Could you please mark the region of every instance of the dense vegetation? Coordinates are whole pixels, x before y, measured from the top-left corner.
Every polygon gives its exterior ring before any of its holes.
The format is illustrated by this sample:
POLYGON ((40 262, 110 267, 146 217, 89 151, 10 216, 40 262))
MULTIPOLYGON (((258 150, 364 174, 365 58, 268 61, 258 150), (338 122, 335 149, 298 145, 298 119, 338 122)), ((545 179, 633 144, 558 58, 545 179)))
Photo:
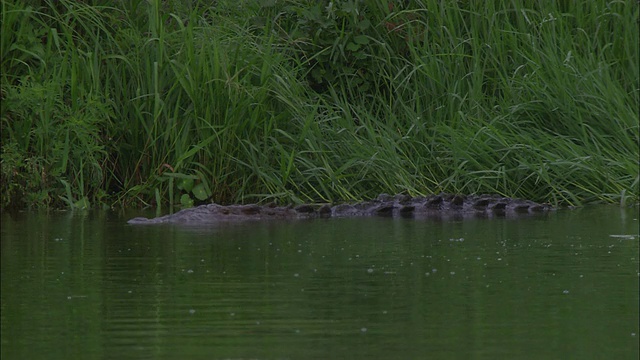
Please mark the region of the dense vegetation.
POLYGON ((286 202, 329 201, 369 198, 381 192, 417 194, 445 192, 468 193, 496 193, 558 204, 601 202, 637 203, 639 192, 639 100, 638 3, 634 0, 485 2, 479 1, 276 1, 188 1, 176 0, 90 1, 2 1, 1 208, 53 206, 137 206, 215 201, 221 203, 275 200, 286 202))

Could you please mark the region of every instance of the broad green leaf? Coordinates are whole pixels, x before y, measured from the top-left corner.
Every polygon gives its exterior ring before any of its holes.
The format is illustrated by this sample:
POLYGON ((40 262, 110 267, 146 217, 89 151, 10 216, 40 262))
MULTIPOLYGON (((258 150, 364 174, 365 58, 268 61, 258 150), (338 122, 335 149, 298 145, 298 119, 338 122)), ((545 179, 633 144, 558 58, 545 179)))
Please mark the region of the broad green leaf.
POLYGON ((190 178, 182 178, 177 181, 177 188, 184 191, 189 192, 193 189, 194 184, 194 180, 190 178))
POLYGON ((358 44, 363 44, 361 45, 369 44, 370 41, 368 37, 364 35, 358 35, 353 38, 353 41, 358 44))
POLYGON ((193 188, 193 195, 199 200, 203 201, 210 197, 212 195, 208 193, 207 192, 203 183, 200 183, 193 188))
POLYGON ((360 46, 352 42, 351 42, 346 46, 347 50, 355 52, 355 51, 359 50, 360 46))
POLYGON ((193 207, 194 203, 193 199, 187 194, 183 194, 180 199, 180 202, 182 206, 186 208, 191 207, 193 207))
POLYGON ((90 207, 90 203, 87 197, 86 196, 79 200, 74 203, 74 208, 77 209, 89 209, 90 207))
POLYGON ((360 30, 365 30, 371 26, 371 24, 369 20, 365 19, 364 20, 359 22, 357 26, 360 30))

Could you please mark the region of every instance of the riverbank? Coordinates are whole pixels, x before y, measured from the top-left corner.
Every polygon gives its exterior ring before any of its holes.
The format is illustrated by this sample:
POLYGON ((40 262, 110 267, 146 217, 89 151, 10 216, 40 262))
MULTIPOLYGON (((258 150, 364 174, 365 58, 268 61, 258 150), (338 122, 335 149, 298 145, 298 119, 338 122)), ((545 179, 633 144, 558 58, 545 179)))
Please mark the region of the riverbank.
POLYGON ((613 3, 597 1, 576 5, 539 4, 526 7, 478 3, 466 5, 423 0, 404 7, 386 2, 308 2, 256 5, 219 0, 214 7, 198 1, 96 2, 92 5, 62 0, 46 6, 34 1, 2 3, 2 208, 161 206, 170 203, 185 205, 211 201, 223 204, 278 200, 286 203, 325 202, 371 198, 380 193, 493 193, 554 204, 575 205, 595 202, 638 203, 639 114, 638 5, 631 0, 613 3))

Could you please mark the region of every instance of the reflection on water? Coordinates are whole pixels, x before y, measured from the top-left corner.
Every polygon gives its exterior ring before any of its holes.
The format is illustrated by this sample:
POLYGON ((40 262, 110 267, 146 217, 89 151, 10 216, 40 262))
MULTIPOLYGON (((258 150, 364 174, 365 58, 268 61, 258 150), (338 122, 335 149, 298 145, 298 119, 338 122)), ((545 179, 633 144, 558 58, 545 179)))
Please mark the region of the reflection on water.
POLYGON ((2 358, 134 358, 138 359, 283 358, 638 358, 638 208, 593 207, 576 211, 560 211, 540 217, 521 219, 469 219, 454 221, 395 219, 329 219, 287 222, 258 222, 213 228, 125 225, 125 218, 109 213, 71 214, 67 213, 2 215, 2 247, 1 340, 2 358))

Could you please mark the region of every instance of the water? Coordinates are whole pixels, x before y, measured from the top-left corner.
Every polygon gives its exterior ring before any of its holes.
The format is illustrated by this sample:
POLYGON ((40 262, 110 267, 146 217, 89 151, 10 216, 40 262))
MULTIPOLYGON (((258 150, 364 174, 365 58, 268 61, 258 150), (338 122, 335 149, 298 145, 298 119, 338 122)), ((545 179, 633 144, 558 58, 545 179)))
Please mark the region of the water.
POLYGON ((126 217, 104 212, 2 215, 1 359, 116 359, 318 359, 527 358, 638 359, 639 279, 638 210, 604 206, 572 211, 567 210, 536 218, 446 221, 394 219, 329 219, 287 222, 259 222, 210 228, 159 226, 134 227, 125 224, 126 217))

